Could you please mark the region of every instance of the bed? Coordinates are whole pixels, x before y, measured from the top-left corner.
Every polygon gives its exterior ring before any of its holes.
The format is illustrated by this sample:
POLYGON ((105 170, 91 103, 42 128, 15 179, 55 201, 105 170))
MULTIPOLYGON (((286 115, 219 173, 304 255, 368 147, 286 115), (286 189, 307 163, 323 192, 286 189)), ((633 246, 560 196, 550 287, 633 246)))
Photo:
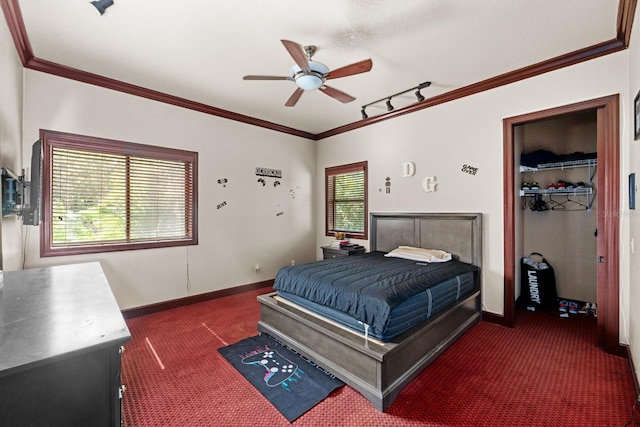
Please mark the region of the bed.
MULTIPOLYGON (((405 386, 472 326, 481 320, 480 271, 482 260, 482 215, 478 213, 372 213, 370 224, 370 252, 389 252, 403 245, 415 247, 441 249, 451 253, 458 260, 476 267, 472 274, 472 288, 452 305, 439 311, 428 319, 399 334, 392 333, 390 340, 374 336, 356 326, 345 326, 345 322, 317 312, 314 307, 283 297, 275 292, 259 296, 261 316, 257 329, 262 333, 267 333, 329 371, 364 395, 378 410, 385 411, 405 386)), ((326 260, 317 263, 337 263, 342 261, 326 260)))

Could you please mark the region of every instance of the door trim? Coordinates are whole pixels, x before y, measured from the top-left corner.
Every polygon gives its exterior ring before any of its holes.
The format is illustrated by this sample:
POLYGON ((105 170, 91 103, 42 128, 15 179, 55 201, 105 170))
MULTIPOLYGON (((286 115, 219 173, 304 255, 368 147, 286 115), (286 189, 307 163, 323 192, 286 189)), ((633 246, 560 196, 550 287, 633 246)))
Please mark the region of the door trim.
POLYGON ((620 150, 620 127, 619 94, 503 119, 504 237, 504 312, 503 322, 505 326, 513 327, 515 323, 515 227, 514 223, 516 190, 515 184, 514 133, 515 126, 563 115, 596 110, 598 139, 597 149, 598 165, 597 189, 598 223, 597 255, 605 257, 605 262, 598 266, 598 297, 597 344, 610 354, 623 355, 623 348, 619 342, 619 271, 620 167, 619 156, 620 150))

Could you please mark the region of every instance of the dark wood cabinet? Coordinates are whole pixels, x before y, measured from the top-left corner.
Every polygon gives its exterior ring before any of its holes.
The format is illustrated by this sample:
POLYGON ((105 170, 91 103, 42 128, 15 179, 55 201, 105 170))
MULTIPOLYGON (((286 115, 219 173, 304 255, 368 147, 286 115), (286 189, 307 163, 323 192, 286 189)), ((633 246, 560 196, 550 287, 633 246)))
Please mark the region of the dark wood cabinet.
POLYGON ((365 249, 364 247, 345 249, 337 248, 329 246, 322 246, 323 254, 323 259, 330 259, 361 255, 365 253, 365 249))
POLYGON ((130 334, 99 263, 86 263, 4 273, 3 285, 0 289, 0 425, 5 426, 121 426, 121 346, 130 339, 130 334))

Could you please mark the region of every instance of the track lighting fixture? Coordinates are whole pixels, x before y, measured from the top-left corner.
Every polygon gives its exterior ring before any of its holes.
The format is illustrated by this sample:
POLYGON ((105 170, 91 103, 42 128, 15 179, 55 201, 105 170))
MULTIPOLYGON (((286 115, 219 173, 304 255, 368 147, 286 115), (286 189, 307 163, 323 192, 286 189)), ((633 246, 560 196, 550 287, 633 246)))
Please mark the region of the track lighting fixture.
POLYGON ((424 82, 417 86, 395 94, 390 96, 385 97, 367 104, 363 105, 361 108, 362 120, 366 119, 369 117, 365 111, 366 107, 385 101, 386 107, 388 112, 394 111, 395 107, 391 103, 392 98, 406 93, 415 90, 414 95, 416 96, 417 102, 421 102, 425 100, 425 97, 421 94, 421 90, 430 86, 432 82, 424 82))
POLYGON ((393 105, 391 103, 391 97, 389 97, 386 102, 387 110, 388 111, 393 111, 394 109, 393 105))
POLYGON ((99 12, 102 16, 104 14, 107 8, 113 5, 113 0, 99 0, 97 1, 92 1, 90 2, 99 12))

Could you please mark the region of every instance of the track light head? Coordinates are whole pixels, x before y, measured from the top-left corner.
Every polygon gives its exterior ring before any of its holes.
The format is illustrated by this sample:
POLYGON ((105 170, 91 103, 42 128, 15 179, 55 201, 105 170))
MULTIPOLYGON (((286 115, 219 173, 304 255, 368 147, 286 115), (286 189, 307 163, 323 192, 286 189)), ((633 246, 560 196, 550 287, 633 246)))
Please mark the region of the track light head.
POLYGON ((393 111, 394 109, 393 105, 391 103, 391 98, 392 97, 388 98, 386 102, 387 110, 388 111, 393 111))
POLYGON ((99 12, 102 16, 104 14, 107 8, 113 5, 113 0, 99 0, 97 1, 92 1, 90 2, 99 12))
POLYGON ((369 117, 366 112, 365 109, 367 107, 363 107, 361 110, 362 118, 363 120, 368 118, 369 117))
POLYGON ((420 89, 419 87, 418 89, 415 93, 416 99, 417 97, 418 102, 424 101, 425 99, 425 97, 421 94, 420 89))

